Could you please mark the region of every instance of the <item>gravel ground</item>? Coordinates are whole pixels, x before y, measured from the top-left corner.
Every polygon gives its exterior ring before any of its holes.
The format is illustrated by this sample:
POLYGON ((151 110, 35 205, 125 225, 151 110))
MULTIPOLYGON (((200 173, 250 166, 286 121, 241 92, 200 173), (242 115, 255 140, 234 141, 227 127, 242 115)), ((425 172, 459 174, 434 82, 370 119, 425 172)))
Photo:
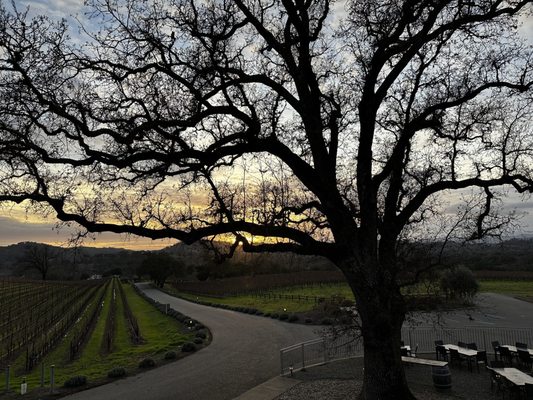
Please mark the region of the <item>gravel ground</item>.
MULTIPOLYGON (((360 391, 362 383, 362 372, 363 362, 362 358, 358 358, 330 363, 326 365, 310 368, 305 372, 298 372, 294 374, 295 378, 303 381, 278 397, 277 400, 353 400, 360 391)), ((452 383, 452 389, 447 391, 437 391, 432 384, 431 368, 427 366, 410 365, 405 367, 408 383, 413 393, 419 400, 449 400, 453 399, 476 400, 493 400, 501 398, 501 394, 491 390, 489 372, 482 365, 479 374, 476 369, 470 373, 466 367, 451 367, 452 383)), ((419 355, 430 359, 432 355, 419 355)))

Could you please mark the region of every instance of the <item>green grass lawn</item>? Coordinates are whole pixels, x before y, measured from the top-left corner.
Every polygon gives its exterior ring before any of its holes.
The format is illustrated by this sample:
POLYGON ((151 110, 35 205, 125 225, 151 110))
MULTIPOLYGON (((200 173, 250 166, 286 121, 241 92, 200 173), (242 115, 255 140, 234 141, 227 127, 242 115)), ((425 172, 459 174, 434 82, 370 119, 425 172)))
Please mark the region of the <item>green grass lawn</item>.
MULTIPOLYGON (((315 302, 310 302, 287 299, 271 298, 249 295, 229 296, 224 298, 220 298, 205 296, 198 296, 181 292, 177 292, 172 287, 167 285, 166 288, 169 292, 173 292, 184 298, 201 301, 240 307, 256 308, 264 313, 280 313, 285 311, 288 313, 311 311, 315 306, 315 302)), ((300 287, 302 286, 282 288, 269 291, 272 295, 281 294, 285 295, 304 296, 329 298, 333 296, 338 296, 348 299, 353 300, 353 295, 348 285, 344 283, 328 284, 300 287)), ((526 299, 533 299, 533 282, 521 280, 480 280, 480 292, 490 292, 504 294, 518 297, 526 299)), ((421 290, 416 290, 413 292, 418 292, 421 290)))
POLYGON ((519 297, 529 298, 533 299, 533 281, 523 280, 479 280, 480 288, 480 292, 488 292, 504 294, 519 297))
POLYGON ((336 284, 318 285, 303 287, 300 286, 296 287, 282 288, 269 291, 270 294, 275 295, 279 294, 292 296, 296 299, 286 299, 272 298, 250 295, 231 296, 223 298, 219 298, 204 296, 198 296, 180 292, 176 292, 172 287, 166 285, 166 289, 170 292, 178 293, 182 297, 188 299, 227 305, 254 308, 258 309, 265 313, 280 313, 285 312, 290 313, 311 311, 315 305, 314 301, 297 300, 296 295, 304 296, 329 298, 333 296, 339 296, 348 299, 353 299, 353 295, 348 285, 343 284, 336 284))
MULTIPOLYGON (((115 367, 124 367, 129 374, 137 372, 139 361, 147 357, 151 357, 158 363, 162 362, 164 353, 169 350, 179 350, 180 345, 192 339, 192 334, 185 332, 183 326, 174 319, 163 314, 136 293, 130 285, 124 285, 124 290, 130 306, 137 319, 141 334, 145 341, 143 344, 135 345, 131 344, 126 319, 123 312, 123 306, 118 289, 116 295, 117 303, 115 333, 113 351, 107 355, 101 354, 101 344, 104 333, 106 319, 112 294, 112 285, 108 285, 104 305, 96 326, 81 355, 78 359, 70 363, 68 362, 69 340, 68 334, 60 345, 45 358, 44 363, 46 367, 46 386, 49 382, 49 366, 54 363, 56 367, 55 378, 56 386, 61 386, 67 378, 77 375, 85 375, 89 383, 96 383, 106 379, 108 371, 115 367)), ((29 390, 38 386, 40 379, 40 366, 27 375, 29 390)), ((13 388, 18 388, 22 380, 21 374, 10 381, 13 388)))

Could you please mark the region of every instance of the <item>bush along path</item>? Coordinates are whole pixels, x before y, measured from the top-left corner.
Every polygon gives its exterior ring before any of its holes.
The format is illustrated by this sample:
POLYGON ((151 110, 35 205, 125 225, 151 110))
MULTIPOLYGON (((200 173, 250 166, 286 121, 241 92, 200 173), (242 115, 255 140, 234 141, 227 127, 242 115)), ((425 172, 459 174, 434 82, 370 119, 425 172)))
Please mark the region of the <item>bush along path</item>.
POLYGON ((60 345, 46 357, 42 365, 45 371, 44 387, 40 388, 41 365, 29 373, 12 375, 10 383, 12 392, 4 394, 2 381, 0 388, 2 399, 13 399, 21 395, 13 391, 19 388, 24 375, 30 392, 24 398, 31 399, 43 399, 50 394, 50 365, 55 364, 55 383, 56 397, 95 386, 129 375, 134 375, 147 368, 163 365, 173 360, 182 358, 208 345, 211 339, 210 331, 200 323, 172 309, 167 310, 163 304, 156 303, 142 294, 137 292, 135 286, 122 283, 115 277, 106 285, 102 285, 93 302, 88 305, 83 315, 74 328, 69 331, 60 345), (132 338, 132 325, 136 334, 132 338))

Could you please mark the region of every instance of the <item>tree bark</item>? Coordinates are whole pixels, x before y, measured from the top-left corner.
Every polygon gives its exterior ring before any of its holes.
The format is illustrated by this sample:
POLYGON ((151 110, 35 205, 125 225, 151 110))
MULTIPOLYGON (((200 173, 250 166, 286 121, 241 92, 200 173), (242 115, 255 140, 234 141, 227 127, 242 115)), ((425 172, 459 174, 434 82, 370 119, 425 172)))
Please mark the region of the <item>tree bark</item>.
MULTIPOLYGON (((363 388, 358 400, 411 400, 416 399, 408 387, 401 359, 401 329, 405 318, 406 308, 404 300, 398 287, 381 283, 373 284, 366 288, 361 283, 361 279, 350 276, 348 280, 356 298, 357 308, 361 321, 361 332, 364 343, 364 377, 363 388)), ((383 271, 378 266, 377 271, 383 271)))
POLYGON ((370 317, 373 323, 363 328, 364 352, 364 376, 363 389, 359 399, 364 400, 411 400, 415 398, 410 391, 405 376, 401 359, 400 347, 401 333, 401 324, 385 322, 388 318, 385 310, 379 311, 375 310, 376 314, 370 317))

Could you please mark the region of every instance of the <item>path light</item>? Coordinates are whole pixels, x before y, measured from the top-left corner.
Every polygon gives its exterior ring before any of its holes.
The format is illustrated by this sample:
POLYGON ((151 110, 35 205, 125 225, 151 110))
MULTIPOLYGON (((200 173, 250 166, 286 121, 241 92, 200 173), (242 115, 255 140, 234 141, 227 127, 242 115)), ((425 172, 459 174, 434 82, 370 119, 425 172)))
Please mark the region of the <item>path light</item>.
POLYGON ((294 371, 293 365, 290 365, 289 368, 290 376, 293 377, 293 369, 294 371))
POLYGON ((286 312, 288 310, 285 308, 283 308, 283 311, 286 312))
POLYGON ((27 393, 27 388, 26 377, 23 377, 23 378, 20 391, 21 395, 23 395, 27 393))

